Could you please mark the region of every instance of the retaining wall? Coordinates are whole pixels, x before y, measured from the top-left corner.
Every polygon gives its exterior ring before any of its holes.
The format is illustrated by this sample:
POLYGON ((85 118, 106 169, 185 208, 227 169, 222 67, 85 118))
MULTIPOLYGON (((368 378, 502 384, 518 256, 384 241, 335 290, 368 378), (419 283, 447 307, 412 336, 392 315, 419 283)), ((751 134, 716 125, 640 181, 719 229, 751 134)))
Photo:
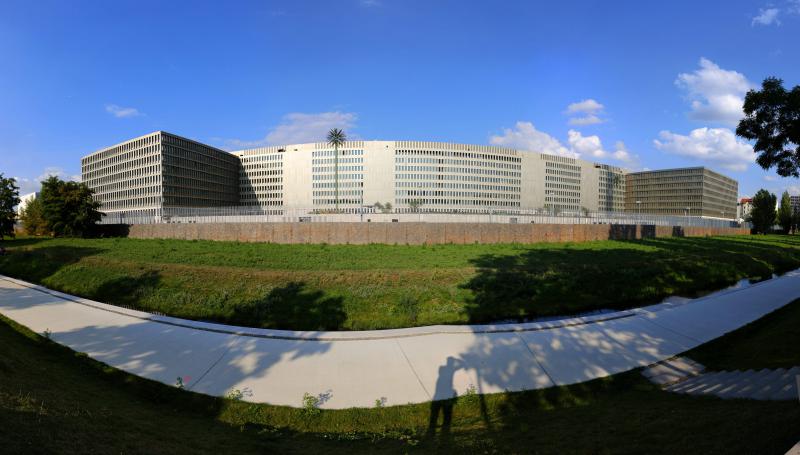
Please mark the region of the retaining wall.
POLYGON ((616 240, 661 237, 687 237, 717 235, 741 235, 750 233, 748 228, 723 228, 635 225, 601 225, 523 224, 453 223, 324 223, 229 223, 189 224, 147 224, 130 226, 127 237, 145 239, 164 239, 205 240, 299 244, 325 243, 330 244, 366 244, 373 243, 396 244, 432 244, 574 242, 612 239, 616 240))

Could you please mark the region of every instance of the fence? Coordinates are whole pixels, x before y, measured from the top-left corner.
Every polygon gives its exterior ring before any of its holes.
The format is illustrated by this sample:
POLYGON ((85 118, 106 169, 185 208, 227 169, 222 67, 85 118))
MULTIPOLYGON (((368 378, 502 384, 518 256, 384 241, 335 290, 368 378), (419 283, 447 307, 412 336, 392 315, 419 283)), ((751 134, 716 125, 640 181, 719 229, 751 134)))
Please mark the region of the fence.
POLYGON ((547 213, 541 210, 505 210, 468 208, 443 210, 421 208, 413 213, 407 209, 395 210, 380 210, 370 207, 343 209, 337 212, 314 209, 264 209, 248 207, 219 207, 215 208, 176 208, 154 209, 149 211, 109 213, 103 217, 101 224, 126 224, 130 225, 176 223, 248 223, 341 222, 400 222, 455 223, 548 224, 601 224, 679 226, 722 228, 750 227, 748 223, 740 223, 733 220, 695 216, 671 216, 617 212, 547 213))

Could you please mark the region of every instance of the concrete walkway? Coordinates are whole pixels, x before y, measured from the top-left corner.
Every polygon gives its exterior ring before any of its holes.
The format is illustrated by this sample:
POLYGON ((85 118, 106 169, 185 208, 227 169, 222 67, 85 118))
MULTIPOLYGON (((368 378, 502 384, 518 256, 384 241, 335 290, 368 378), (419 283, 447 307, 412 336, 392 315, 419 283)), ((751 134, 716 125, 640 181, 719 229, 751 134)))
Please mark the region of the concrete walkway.
POLYGON ((800 273, 794 272, 744 289, 723 292, 687 302, 661 304, 634 310, 540 323, 431 327, 376 331, 346 332, 299 332, 246 328, 190 321, 129 310, 60 293, 22 281, 0 276, 0 313, 37 332, 48 334, 53 340, 126 372, 174 385, 179 376, 188 389, 212 395, 225 395, 234 389, 242 392, 245 400, 300 407, 303 393, 320 394, 323 408, 372 407, 376 400, 384 398, 387 405, 414 403, 447 398, 473 387, 480 393, 524 390, 578 383, 659 362, 744 325, 800 297, 800 273))

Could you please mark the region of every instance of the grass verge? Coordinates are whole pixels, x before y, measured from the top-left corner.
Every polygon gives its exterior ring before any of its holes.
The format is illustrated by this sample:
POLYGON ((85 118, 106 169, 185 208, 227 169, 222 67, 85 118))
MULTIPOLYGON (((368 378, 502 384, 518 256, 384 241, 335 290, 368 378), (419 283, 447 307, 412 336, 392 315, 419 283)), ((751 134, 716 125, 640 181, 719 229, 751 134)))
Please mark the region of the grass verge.
POLYGON ((690 296, 724 287, 746 277, 763 278, 800 267, 800 236, 743 236, 700 238, 664 238, 635 241, 604 241, 575 244, 398 246, 394 245, 288 245, 198 241, 114 239, 19 239, 5 242, 10 254, 0 257, 0 273, 91 299, 180 317, 256 327, 307 330, 362 330, 440 324, 476 323, 578 313, 600 309, 620 309, 655 303, 672 294, 690 296))

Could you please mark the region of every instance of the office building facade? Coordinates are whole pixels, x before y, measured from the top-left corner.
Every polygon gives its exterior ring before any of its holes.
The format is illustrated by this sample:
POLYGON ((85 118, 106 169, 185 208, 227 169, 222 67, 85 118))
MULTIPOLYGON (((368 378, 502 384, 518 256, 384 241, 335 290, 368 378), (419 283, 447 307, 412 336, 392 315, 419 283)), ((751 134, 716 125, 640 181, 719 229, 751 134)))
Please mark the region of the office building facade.
POLYGON ((734 219, 737 214, 738 181, 703 167, 683 168, 626 173, 625 212, 660 215, 699 216, 711 218, 734 219))
POLYGON ((467 213, 488 210, 540 210, 544 212, 571 212, 607 210, 616 207, 621 210, 624 191, 624 174, 622 169, 567 157, 546 155, 493 146, 417 141, 349 141, 339 148, 337 180, 334 149, 326 143, 316 143, 266 147, 231 152, 241 160, 240 192, 242 205, 267 209, 278 207, 289 208, 312 208, 319 211, 334 210, 354 211, 366 205, 390 203, 395 209, 401 212, 417 206, 431 212, 456 210, 467 213))
POLYGON ((423 141, 347 141, 338 149, 338 158, 328 143, 311 143, 264 147, 228 152, 165 132, 155 132, 93 153, 81 159, 83 181, 95 191, 105 213, 120 216, 162 216, 168 209, 222 207, 237 207, 254 212, 278 213, 287 209, 308 209, 320 213, 335 211, 354 213, 376 203, 389 204, 398 212, 414 211, 475 213, 522 210, 553 214, 562 213, 641 211, 651 213, 684 215, 683 207, 691 207, 691 215, 717 217, 716 210, 732 219, 736 213, 736 182, 706 169, 672 170, 683 184, 681 196, 658 197, 643 185, 663 185, 641 173, 627 174, 622 168, 569 157, 549 155, 503 147, 423 141), (643 200, 643 205, 630 205, 633 200, 643 200), (631 185, 638 191, 631 196, 631 185))
POLYGON ((169 133, 158 131, 95 152, 81 159, 82 181, 95 191, 95 198, 102 203, 101 210, 106 213, 131 213, 158 216, 163 208, 188 207, 218 207, 239 205, 239 159, 227 152, 169 133))

